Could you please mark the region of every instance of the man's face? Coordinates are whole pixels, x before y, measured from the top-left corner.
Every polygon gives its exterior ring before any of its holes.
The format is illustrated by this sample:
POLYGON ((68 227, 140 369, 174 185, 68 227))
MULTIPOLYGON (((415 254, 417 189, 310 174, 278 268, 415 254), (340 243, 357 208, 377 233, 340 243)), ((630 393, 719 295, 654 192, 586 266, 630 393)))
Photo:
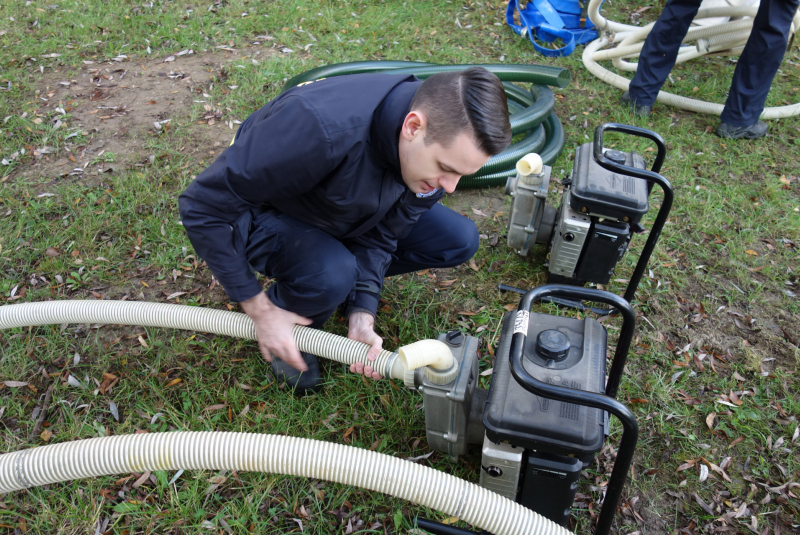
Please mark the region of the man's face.
POLYGON ((442 187, 448 194, 454 191, 461 176, 476 173, 491 157, 478 149, 470 133, 462 132, 450 141, 446 147, 438 143, 425 144, 427 120, 422 112, 411 111, 407 116, 402 129, 399 142, 399 153, 402 177, 404 182, 412 192, 426 194, 442 187))

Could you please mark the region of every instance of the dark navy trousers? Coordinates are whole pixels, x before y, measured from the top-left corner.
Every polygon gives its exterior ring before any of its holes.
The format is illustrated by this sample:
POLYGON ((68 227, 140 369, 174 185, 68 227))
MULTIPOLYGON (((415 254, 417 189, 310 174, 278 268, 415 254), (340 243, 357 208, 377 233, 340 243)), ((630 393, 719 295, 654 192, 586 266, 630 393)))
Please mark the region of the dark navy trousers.
MULTIPOLYGON (((347 241, 337 239, 317 228, 274 210, 269 210, 253 218, 246 246, 247 259, 252 269, 276 280, 267 290, 267 296, 275 305, 313 320, 312 328, 319 328, 347 298, 357 281, 358 269, 355 257, 347 247, 347 241)), ((438 203, 433 208, 421 215, 408 236, 398 241, 398 246, 385 276, 391 276, 431 268, 452 267, 468 261, 478 249, 479 235, 476 226, 471 220, 438 203)))
MULTIPOLYGON (((763 111, 768 92, 785 53, 792 19, 798 7, 799 0, 761 0, 750 36, 736 66, 725 106, 720 118, 722 122, 738 127, 754 125, 763 111)), ((637 70, 629 89, 631 98, 639 105, 653 106, 658 93, 674 65, 682 41, 700 7, 701 0, 670 0, 646 39, 640 56, 637 70)))

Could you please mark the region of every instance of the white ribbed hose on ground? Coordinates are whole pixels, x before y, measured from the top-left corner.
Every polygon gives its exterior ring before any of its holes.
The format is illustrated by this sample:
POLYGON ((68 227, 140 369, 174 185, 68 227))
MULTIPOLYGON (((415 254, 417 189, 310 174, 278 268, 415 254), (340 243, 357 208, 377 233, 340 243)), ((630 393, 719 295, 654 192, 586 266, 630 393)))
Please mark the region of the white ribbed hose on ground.
MULTIPOLYGON (((654 23, 641 27, 614 22, 604 18, 600 13, 601 0, 591 0, 588 9, 589 19, 606 34, 586 46, 582 56, 583 63, 589 72, 601 80, 622 90, 628 90, 631 80, 611 72, 597 62, 611 59, 619 70, 636 71, 637 64, 622 59, 638 57, 645 39, 652 29, 654 23), (600 50, 613 43, 618 43, 618 47, 608 50, 600 50)), ((749 36, 752 18, 690 28, 683 43, 696 41, 696 47, 682 47, 675 63, 681 63, 708 54, 730 50, 734 53, 740 53, 749 36)), ((660 91, 657 98, 658 102, 698 113, 721 115, 724 105, 676 95, 665 91, 660 91)), ((694 20, 718 17, 754 17, 758 6, 728 6, 722 7, 701 8, 694 20)), ((793 116, 800 114, 800 102, 792 105, 765 108, 760 119, 774 119, 793 116)), ((800 24, 800 10, 794 17, 791 33, 795 33, 800 24)))
MULTIPOLYGON (((173 432, 103 437, 45 446, 0 455, 0 493, 54 483, 99 476, 143 471, 188 469, 252 471, 317 478, 389 494, 442 512, 497 535, 570 535, 569 531, 526 508, 491 491, 434 469, 375 452, 337 444, 292 437, 258 434, 218 432, 173 432)), ((194 307, 157 303, 101 301, 54 301, 1 306, 0 311, 0 329, 62 323, 93 323, 126 324, 185 329, 255 339, 253 322, 244 314, 194 307)), ((295 338, 300 349, 346 363, 365 362, 368 345, 307 328, 295 327, 295 338)), ((424 358, 420 342, 407 346, 408 366, 434 364, 446 370, 448 366, 442 348, 436 347, 432 359, 424 358)), ((395 371, 401 358, 385 350, 373 364, 380 363, 377 369, 395 371)))
MULTIPOLYGON (((255 326, 247 314, 206 308, 162 303, 128 301, 92 300, 65 300, 27 303, 0 306, 0 330, 8 328, 69 323, 86 323, 117 324, 172 328, 225 335, 245 339, 256 340, 255 326)), ((349 365, 358 362, 371 366, 384 376, 402 380, 406 370, 429 365, 450 370, 454 365, 454 359, 444 343, 433 340, 427 341, 426 346, 434 351, 414 351, 414 362, 407 362, 403 355, 383 350, 373 362, 367 359, 369 345, 327 332, 296 325, 292 331, 299 350, 349 365), (450 363, 445 361, 440 346, 444 346, 450 358, 450 363)))
POLYGON ((497 535, 571 535, 569 531, 526 508, 489 490, 437 470, 383 454, 343 445, 292 437, 261 434, 222 432, 170 432, 104 437, 56 444, 0 455, 0 493, 47 484, 99 476, 136 472, 185 469, 253 471, 321 479, 381 492, 437 510, 497 535))

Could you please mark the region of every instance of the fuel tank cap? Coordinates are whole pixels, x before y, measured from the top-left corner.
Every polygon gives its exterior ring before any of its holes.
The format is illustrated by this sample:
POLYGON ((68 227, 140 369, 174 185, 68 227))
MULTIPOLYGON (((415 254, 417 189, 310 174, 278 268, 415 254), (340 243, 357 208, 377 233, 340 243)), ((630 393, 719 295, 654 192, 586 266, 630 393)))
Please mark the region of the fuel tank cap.
POLYGON ((625 164, 627 157, 625 153, 623 152, 611 149, 608 149, 605 153, 606 158, 616 163, 621 164, 625 164))
POLYGON ((562 361, 567 357, 570 347, 570 343, 568 337, 563 333, 555 329, 549 329, 541 332, 537 336, 535 348, 537 354, 542 358, 546 360, 562 361))

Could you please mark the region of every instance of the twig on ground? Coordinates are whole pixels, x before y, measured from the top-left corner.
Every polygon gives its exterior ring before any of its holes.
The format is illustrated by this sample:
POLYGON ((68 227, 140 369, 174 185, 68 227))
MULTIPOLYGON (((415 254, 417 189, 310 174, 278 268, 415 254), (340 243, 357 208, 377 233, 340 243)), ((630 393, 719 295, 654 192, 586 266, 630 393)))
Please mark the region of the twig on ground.
POLYGON ((50 402, 51 402, 53 389, 55 385, 55 380, 48 388, 45 394, 41 410, 36 423, 31 433, 28 438, 28 442, 32 442, 39 434, 46 418, 50 402))

